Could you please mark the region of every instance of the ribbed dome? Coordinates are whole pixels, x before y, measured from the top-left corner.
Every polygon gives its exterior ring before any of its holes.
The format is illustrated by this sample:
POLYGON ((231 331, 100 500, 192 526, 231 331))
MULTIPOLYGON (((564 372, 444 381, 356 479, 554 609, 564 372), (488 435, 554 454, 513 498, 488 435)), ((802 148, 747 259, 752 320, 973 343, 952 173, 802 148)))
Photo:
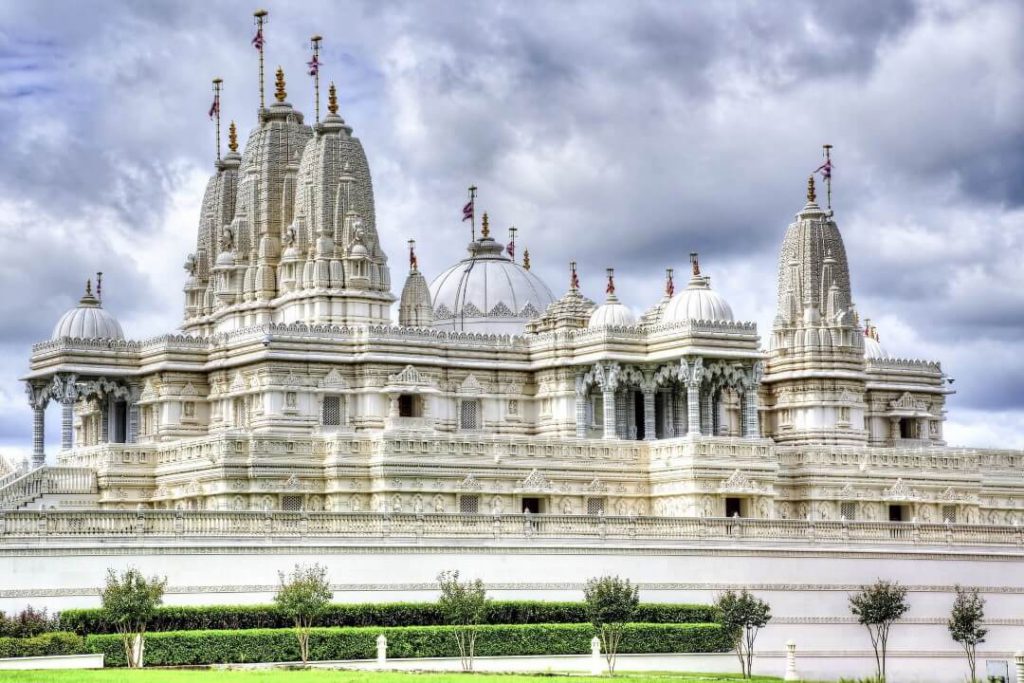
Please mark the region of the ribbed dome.
POLYGON ((662 313, 662 322, 679 322, 691 320, 722 321, 733 321, 734 317, 731 307, 721 295, 711 289, 708 277, 697 274, 690 279, 687 287, 672 297, 665 307, 662 313))
POLYGON ((880 343, 880 342, 871 337, 867 336, 864 339, 864 357, 867 359, 875 359, 875 360, 888 358, 888 355, 880 343))
POLYGON ((50 340, 58 340, 65 337, 83 339, 110 339, 123 340, 124 336, 121 326, 113 316, 102 308, 100 302, 93 294, 89 283, 86 288, 85 294, 81 299, 78 306, 64 313, 54 328, 50 340))
POLYGON ((542 314, 554 300, 551 290, 533 273, 504 255, 504 247, 487 236, 477 240, 469 245, 470 256, 450 268, 434 279, 430 286, 430 296, 434 310, 434 328, 439 329, 500 334, 523 334, 526 322, 542 314))
POLYGON ((636 325, 636 319, 630 309, 620 302, 613 293, 608 295, 606 301, 595 309, 591 314, 588 326, 592 328, 605 327, 620 327, 636 325))

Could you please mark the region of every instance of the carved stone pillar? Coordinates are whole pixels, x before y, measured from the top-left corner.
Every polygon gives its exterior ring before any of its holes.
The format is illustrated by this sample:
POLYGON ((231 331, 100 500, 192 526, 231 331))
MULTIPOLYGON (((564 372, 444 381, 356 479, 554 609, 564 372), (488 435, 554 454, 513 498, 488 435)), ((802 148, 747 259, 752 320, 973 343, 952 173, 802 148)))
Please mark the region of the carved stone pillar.
POLYGON ((687 387, 688 428, 688 436, 697 436, 701 434, 700 407, 700 389, 699 384, 690 383, 687 387))
POLYGON ((618 438, 629 439, 628 429, 627 408, 629 395, 631 391, 627 389, 619 389, 615 395, 615 419, 616 431, 618 438))
POLYGON ((576 434, 577 438, 585 438, 587 434, 587 397, 581 394, 579 389, 576 394, 575 414, 576 420, 576 434))
POLYGON ((644 441, 650 441, 656 440, 656 426, 655 389, 653 385, 644 385, 642 388, 644 416, 644 441))
POLYGON ((742 396, 743 404, 743 435, 748 438, 759 438, 760 436, 757 387, 748 385, 745 390, 742 396))
POLYGON ((617 439, 616 426, 616 416, 617 412, 616 393, 614 389, 604 389, 602 393, 603 401, 603 413, 602 417, 603 427, 603 439, 617 439))
POLYGON ((712 393, 710 388, 701 391, 700 407, 701 433, 707 435, 715 435, 714 426, 714 422, 712 412, 714 403, 712 397, 712 393))
POLYGON ((677 436, 684 436, 688 430, 687 424, 688 422, 686 408, 686 394, 685 389, 677 387, 673 389, 674 402, 673 400, 673 422, 674 434, 677 436))
POLYGON ((70 450, 73 446, 73 403, 62 400, 62 412, 61 435, 62 441, 61 446, 62 450, 70 450))
POLYGON ((35 385, 26 382, 26 390, 30 406, 33 410, 33 434, 32 467, 36 468, 45 464, 45 410, 50 398, 50 385, 35 385))
POLYGON ((672 438, 676 435, 675 428, 675 408, 674 406, 675 400, 674 392, 670 389, 663 389, 659 392, 662 398, 663 414, 663 433, 665 438, 672 438))

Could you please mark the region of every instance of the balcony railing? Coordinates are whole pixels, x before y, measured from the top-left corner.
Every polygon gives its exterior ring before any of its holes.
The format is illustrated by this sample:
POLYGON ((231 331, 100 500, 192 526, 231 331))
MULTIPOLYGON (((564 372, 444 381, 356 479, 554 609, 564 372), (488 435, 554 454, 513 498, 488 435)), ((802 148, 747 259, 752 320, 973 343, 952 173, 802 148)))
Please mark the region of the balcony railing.
POLYGON ((43 466, 30 471, 0 488, 0 514, 5 510, 14 510, 30 503, 46 494, 84 494, 97 493, 98 489, 95 471, 87 468, 43 466))
POLYGON ((119 510, 69 511, 0 510, 0 543, 15 543, 46 539, 136 539, 205 542, 215 539, 309 539, 323 541, 346 539, 414 541, 418 539, 478 539, 482 541, 621 542, 692 542, 758 546, 943 546, 994 546, 1024 550, 1024 528, 1014 526, 787 520, 767 519, 673 517, 640 517, 527 514, 483 515, 466 514, 246 512, 119 510))

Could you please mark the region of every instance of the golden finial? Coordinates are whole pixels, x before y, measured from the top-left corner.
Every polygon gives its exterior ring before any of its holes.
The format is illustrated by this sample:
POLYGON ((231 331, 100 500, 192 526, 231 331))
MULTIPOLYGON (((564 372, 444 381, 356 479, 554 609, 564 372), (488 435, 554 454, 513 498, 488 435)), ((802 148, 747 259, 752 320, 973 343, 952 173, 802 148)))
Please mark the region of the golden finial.
POLYGON ((283 69, 279 66, 276 71, 275 88, 275 99, 280 103, 284 103, 287 96, 285 84, 285 79, 283 69))
POLYGON ((530 254, 528 249, 524 249, 523 258, 523 268, 528 271, 531 267, 530 262, 530 254))
POLYGON ((329 86, 328 110, 333 115, 337 115, 338 109, 338 104, 336 88, 333 82, 329 86))
POLYGON ((698 252, 691 252, 690 255, 692 274, 695 277, 700 276, 700 269, 698 257, 698 252))
POLYGON ((91 297, 92 295, 92 291, 91 278, 87 280, 85 292, 86 296, 91 297))
POLYGON ((235 122, 231 121, 229 125, 229 148, 231 152, 237 152, 238 146, 237 130, 235 122))
POLYGON ((485 211, 482 218, 482 238, 485 239, 489 238, 489 220, 488 215, 485 211))
POLYGON ((814 178, 813 174, 808 178, 807 189, 807 199, 808 203, 813 203, 816 201, 815 186, 814 178))

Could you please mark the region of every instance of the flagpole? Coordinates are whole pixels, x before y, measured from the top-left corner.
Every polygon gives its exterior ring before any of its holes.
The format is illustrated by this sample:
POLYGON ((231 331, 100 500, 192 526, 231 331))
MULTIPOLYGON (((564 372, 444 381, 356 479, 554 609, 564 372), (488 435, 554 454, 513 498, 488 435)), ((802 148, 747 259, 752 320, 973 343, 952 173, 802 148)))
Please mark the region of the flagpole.
POLYGON ((216 148, 216 158, 217 162, 221 162, 221 126, 220 103, 220 95, 223 82, 221 78, 213 78, 214 102, 215 126, 216 148))
POLYGON ((470 198, 470 202, 472 210, 471 215, 471 242, 475 242, 475 197, 478 188, 474 185, 469 187, 470 198))
POLYGON ((831 182, 832 176, 830 158, 830 151, 833 145, 824 143, 823 148, 826 161, 826 167, 829 171, 826 178, 827 188, 827 208, 830 214, 832 210, 831 205, 831 182))
POLYGON ((317 35, 312 35, 311 40, 313 54, 313 58, 310 66, 310 70, 314 78, 315 102, 315 121, 318 125, 320 121, 319 61, 320 43, 323 36, 317 35))
POLYGON ((258 44, 256 45, 259 55, 259 78, 260 108, 261 120, 265 105, 264 82, 264 43, 262 31, 268 14, 267 10, 259 9, 254 12, 257 29, 257 34, 258 44))

